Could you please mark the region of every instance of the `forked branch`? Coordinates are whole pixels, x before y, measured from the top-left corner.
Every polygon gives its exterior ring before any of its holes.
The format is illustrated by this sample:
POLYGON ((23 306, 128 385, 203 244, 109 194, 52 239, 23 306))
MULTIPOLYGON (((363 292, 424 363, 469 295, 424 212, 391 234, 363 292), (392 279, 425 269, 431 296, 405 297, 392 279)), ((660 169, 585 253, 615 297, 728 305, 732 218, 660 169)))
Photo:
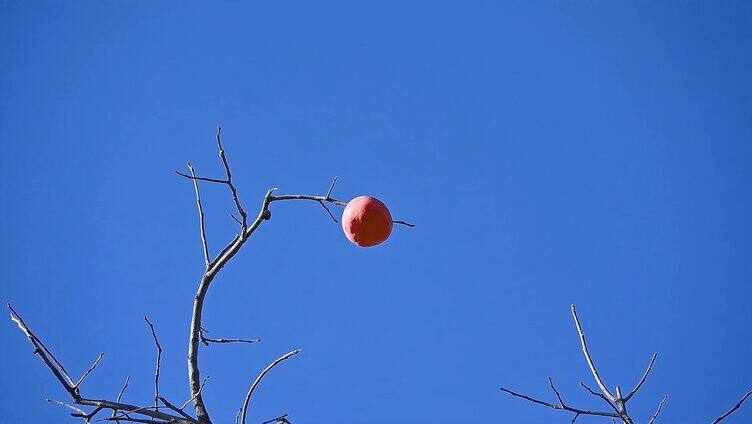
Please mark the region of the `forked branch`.
MULTIPOLYGON (((60 401, 51 401, 70 408, 75 411, 71 416, 83 418, 88 422, 99 412, 106 409, 112 410, 117 414, 105 420, 115 420, 119 419, 124 421, 179 424, 195 424, 196 420, 164 413, 153 407, 143 407, 119 402, 120 398, 127 385, 127 381, 116 401, 111 401, 99 399, 92 399, 84 397, 79 392, 80 388, 73 383, 62 365, 29 327, 12 306, 8 303, 11 319, 27 337, 34 348, 34 353, 37 354, 72 398, 74 404, 84 406, 90 406, 95 408, 90 413, 86 413, 82 410, 60 401), (133 414, 148 417, 148 420, 140 418, 132 417, 128 414, 133 414)), ((85 376, 96 368, 92 366, 85 376)), ((83 377, 79 382, 83 381, 83 377)))
MULTIPOLYGON (((207 424, 211 423, 201 392, 199 361, 199 344, 240 342, 251 343, 256 341, 239 339, 212 339, 205 336, 202 328, 203 308, 207 292, 213 280, 221 270, 238 252, 248 239, 264 221, 271 219, 271 212, 269 208, 272 202, 294 200, 304 200, 317 202, 336 223, 336 218, 327 205, 346 206, 347 202, 341 201, 331 196, 337 181, 335 177, 324 195, 307 195, 303 194, 281 195, 274 195, 276 188, 269 189, 263 198, 260 210, 253 221, 248 222, 247 214, 239 199, 238 192, 232 178, 232 174, 221 139, 221 128, 218 127, 216 137, 219 153, 225 172, 225 179, 202 177, 196 176, 192 170, 190 175, 175 170, 176 174, 193 181, 196 186, 198 181, 214 183, 226 185, 229 189, 237 210, 241 218, 239 219, 230 214, 241 226, 241 232, 213 259, 206 253, 208 249, 204 248, 206 264, 206 269, 201 278, 194 300, 188 347, 188 368, 190 392, 193 399, 197 417, 200 422, 207 424)), ((203 247, 206 247, 205 234, 203 228, 203 217, 200 220, 203 247)), ((393 221, 396 223, 409 226, 413 225, 403 221, 393 221)), ((203 216, 203 210, 199 204, 199 214, 203 216)), ((199 193, 196 187, 197 199, 198 204, 199 193)))
MULTIPOLYGON (((626 397, 622 396, 621 386, 616 385, 616 395, 612 394, 606 387, 597 369, 589 351, 583 329, 577 313, 575 305, 571 305, 571 310, 579 336, 582 350, 589 368, 601 391, 597 392, 580 381, 580 385, 591 394, 601 399, 612 408, 614 412, 595 411, 572 407, 565 403, 549 376, 549 383, 559 402, 558 404, 548 402, 520 393, 512 391, 503 387, 501 389, 509 394, 552 409, 565 411, 575 414, 572 420, 573 424, 580 415, 594 415, 611 417, 614 424, 617 419, 626 424, 634 424, 634 421, 627 411, 627 403, 641 388, 647 379, 657 358, 657 353, 653 354, 647 368, 639 381, 634 388, 626 397)), ((745 394, 737 404, 710 424, 716 424, 740 408, 743 404, 752 394, 752 390, 745 394)), ((660 402, 656 411, 647 424, 654 424, 669 397, 665 396, 660 402)))

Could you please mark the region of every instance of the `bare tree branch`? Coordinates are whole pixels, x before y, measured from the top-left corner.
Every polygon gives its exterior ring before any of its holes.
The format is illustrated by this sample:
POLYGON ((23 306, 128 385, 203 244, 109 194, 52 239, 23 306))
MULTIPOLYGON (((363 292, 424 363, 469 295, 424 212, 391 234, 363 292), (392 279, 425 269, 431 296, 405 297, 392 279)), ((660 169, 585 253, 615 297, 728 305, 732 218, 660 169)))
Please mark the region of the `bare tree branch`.
POLYGON ((244 233, 247 227, 247 214, 240 202, 236 188, 232 181, 232 177, 231 170, 226 157, 221 141, 221 126, 217 126, 216 139, 219 151, 219 155, 224 167, 226 174, 226 183, 230 190, 237 210, 241 217, 242 223, 242 233, 244 233))
POLYGON ((280 357, 268 365, 258 376, 251 386, 245 398, 243 406, 241 411, 241 424, 246 424, 247 411, 250 403, 251 397, 254 391, 266 374, 273 368, 280 363, 289 358, 297 354, 302 350, 296 349, 280 357))
MULTIPOLYGON (((127 376, 123 386, 118 394, 117 398, 116 399, 116 403, 120 402, 123 395, 128 386, 130 381, 130 377, 128 376, 127 376)), ((118 409, 114 409, 113 408, 111 417, 115 417, 118 411, 118 409)))
POLYGON ((203 333, 208 333, 209 331, 201 327, 201 341, 205 346, 209 346, 210 343, 226 344, 233 343, 245 343, 249 344, 262 342, 261 339, 239 339, 241 338, 230 339, 218 338, 218 339, 206 337, 203 333))
POLYGON ((153 325, 146 315, 144 318, 149 327, 155 343, 157 350, 157 355, 155 369, 155 387, 154 404, 155 408, 159 408, 159 400, 160 396, 159 389, 159 381, 161 366, 161 362, 162 348, 160 344, 153 325))
POLYGON ((201 237, 203 251, 206 269, 210 264, 210 257, 206 235, 205 230, 205 217, 202 205, 198 181, 195 177, 195 171, 191 163, 189 161, 187 164, 191 174, 194 178, 193 177, 193 181, 196 197, 197 208, 199 216, 200 237, 201 237))
POLYGON ((738 410, 747 399, 749 397, 752 395, 752 390, 750 390, 742 397, 740 401, 736 404, 729 410, 719 417, 714 420, 711 424, 717 424, 737 410, 738 410))
POLYGON ((415 224, 410 223, 400 220, 394 220, 393 222, 394 224, 398 224, 410 227, 412 228, 415 227, 415 224))
POLYGON ((529 401, 541 405, 557 410, 567 411, 579 415, 590 415, 621 418, 618 414, 610 412, 586 410, 571 407, 564 404, 560 401, 559 405, 540 400, 521 393, 515 392, 507 388, 501 387, 501 390, 512 395, 529 401))
POLYGON ((667 394, 660 402, 656 411, 648 423, 649 424, 654 424, 655 421, 658 416, 662 410, 664 404, 667 400, 667 394))
MULTIPOLYGON (((79 389, 74 387, 74 383, 70 379, 63 376, 64 369, 59 361, 51 359, 54 355, 43 344, 13 308, 9 303, 8 307, 11 313, 11 319, 17 324, 19 328, 27 337, 34 348, 34 353, 36 353, 52 372, 64 388, 70 395, 76 405, 91 406, 95 408, 95 412, 105 409, 118 410, 122 413, 136 413, 168 423, 173 424, 193 424, 195 421, 189 421, 184 418, 149 409, 151 407, 141 407, 124 403, 108 401, 108 400, 85 398, 79 394, 79 389)), ((113 417, 106 420, 116 420, 113 417)))
POLYGON ((82 376, 74 386, 74 388, 78 388, 83 382, 88 375, 94 370, 105 354, 101 353, 100 353, 98 357, 92 365, 82 376))
MULTIPOLYGON (((185 409, 186 406, 195 399, 197 395, 194 395, 182 404, 180 408, 181 410, 185 409)), ((200 394, 209 378, 209 376, 206 376, 203 381, 198 392, 200 394)))
POLYGON ((280 416, 263 422, 260 424, 269 424, 273 423, 280 424, 287 424, 291 422, 287 419, 288 414, 284 414, 280 416))
POLYGON ((573 303, 571 306, 571 311, 579 334, 583 353, 596 382, 604 395, 611 401, 615 401, 615 397, 610 393, 599 374, 596 368, 588 349, 584 333, 577 315, 576 307, 573 303))
POLYGON ((656 360, 658 354, 657 352, 653 354, 649 364, 646 370, 641 379, 635 387, 624 399, 625 403, 631 399, 637 392, 641 387, 646 380, 652 368, 652 367, 656 360))
POLYGON ((194 418, 184 412, 183 409, 179 408, 175 406, 162 396, 159 396, 159 400, 161 400, 165 406, 169 408, 178 413, 184 417, 190 420, 194 420, 192 419, 194 418))
POLYGON ((68 408, 74 411, 79 415, 83 417, 87 416, 89 414, 87 414, 82 410, 66 403, 61 401, 50 399, 48 398, 44 400, 48 401, 46 402, 54 403, 68 408))

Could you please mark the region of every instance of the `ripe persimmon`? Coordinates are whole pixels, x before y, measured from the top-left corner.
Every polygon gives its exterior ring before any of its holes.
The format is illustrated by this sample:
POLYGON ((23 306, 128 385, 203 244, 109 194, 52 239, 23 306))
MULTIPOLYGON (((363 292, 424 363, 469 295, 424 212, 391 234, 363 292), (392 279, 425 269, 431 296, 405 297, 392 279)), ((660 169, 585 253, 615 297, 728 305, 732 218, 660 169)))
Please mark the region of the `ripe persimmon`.
POLYGON ((345 234, 350 241, 361 247, 370 247, 375 246, 385 241, 391 234, 393 223, 391 215, 388 209, 383 202, 373 197, 367 196, 361 196, 353 199, 347 204, 342 216, 342 227, 345 234))

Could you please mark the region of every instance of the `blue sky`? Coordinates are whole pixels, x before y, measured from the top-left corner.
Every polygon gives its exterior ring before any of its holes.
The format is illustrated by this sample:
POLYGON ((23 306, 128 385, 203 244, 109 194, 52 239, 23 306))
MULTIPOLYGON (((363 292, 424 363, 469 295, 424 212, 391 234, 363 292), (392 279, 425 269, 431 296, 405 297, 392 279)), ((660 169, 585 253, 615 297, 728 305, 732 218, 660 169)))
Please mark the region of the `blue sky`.
MULTIPOLYGON (((0 169, 2 300, 10 301, 75 375, 104 351, 104 361, 82 389, 87 396, 114 398, 127 374, 133 379, 125 400, 149 403, 155 351, 142 315, 152 318, 163 345, 162 391, 177 403, 188 398, 185 359, 191 303, 203 267, 191 184, 171 173, 191 160, 202 175, 221 176, 212 135, 219 122, 242 201, 255 214, 266 188, 279 187, 279 193, 323 194, 334 175, 341 177, 335 195, 346 200, 366 193, 384 200, 396 218, 416 222, 416 229, 397 227, 384 246, 356 249, 315 203, 273 204, 273 215, 211 287, 204 324, 217 337, 263 338, 261 345, 216 345, 202 351, 202 371, 211 377, 204 395, 215 422, 231 422, 253 377, 271 360, 297 346, 304 352, 273 370, 257 393, 249 416, 254 424, 287 412, 294 423, 346 422, 351 423, 568 422, 568 417, 503 395, 501 384, 552 400, 545 377, 552 375, 567 401, 591 408, 599 405, 577 386, 589 377, 568 307, 576 302, 594 354, 608 385, 633 386, 654 350, 660 353, 654 373, 631 407, 637 420, 646 422, 664 393, 670 395, 661 422, 709 422, 752 386, 751 308, 752 240, 750 187, 752 180, 752 6, 747 2, 495 2, 340 4, 89 2, 3 2, 0 6, 0 169)), ((0 415, 8 423, 77 422, 64 410, 44 402, 45 397, 65 399, 65 394, 9 320, 0 326, 0 415)), ((203 187, 210 248, 217 253, 235 232, 231 199, 221 187, 203 187)), ((728 423, 752 421, 749 404, 728 423)))

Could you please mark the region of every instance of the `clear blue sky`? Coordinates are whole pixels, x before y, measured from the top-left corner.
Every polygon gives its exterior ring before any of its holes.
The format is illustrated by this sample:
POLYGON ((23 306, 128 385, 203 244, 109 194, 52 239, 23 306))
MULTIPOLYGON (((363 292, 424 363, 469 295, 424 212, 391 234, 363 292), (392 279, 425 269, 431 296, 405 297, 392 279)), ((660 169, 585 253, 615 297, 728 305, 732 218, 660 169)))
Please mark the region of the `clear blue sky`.
MULTIPOLYGON (((150 315, 165 346, 162 391, 177 403, 187 399, 186 350, 191 303, 203 267, 191 184, 171 173, 191 159, 204 176, 222 175, 212 135, 219 122, 243 203, 255 214, 266 189, 275 186, 283 193, 323 193, 334 175, 341 176, 335 195, 346 200, 365 193, 382 198, 397 218, 416 222, 415 230, 397 227, 387 243, 372 249, 356 249, 315 203, 274 204, 273 215, 211 287, 204 323, 217 337, 261 337, 262 345, 216 345, 202 351, 202 372, 211 377, 204 396, 216 422, 231 422, 253 377, 271 360, 297 346, 304 352, 273 371, 259 390, 250 414, 254 424, 288 411, 294 423, 570 422, 566 416, 503 395, 501 384, 552 400, 545 377, 552 375, 567 400, 587 407, 599 405, 577 386, 589 378, 568 307, 577 303, 597 361, 609 385, 633 386, 654 350, 660 354, 653 376, 631 407, 638 420, 645 422, 665 393, 670 396, 662 423, 708 422, 752 387, 752 288, 752 200, 752 5, 748 2, 491 2, 440 4, 299 4, 4 1, 0 7, 0 104, 1 300, 10 301, 76 375, 102 351, 106 358, 83 389, 91 397, 114 397, 127 374, 133 378, 126 400, 147 403, 151 397, 154 348, 142 315, 150 315)), ((65 399, 65 394, 9 319, 0 326, 0 415, 6 423, 75 422, 64 409, 43 402, 45 397, 65 399)), ((231 200, 221 187, 204 187, 210 247, 215 254, 235 233, 231 200)), ((729 424, 752 421, 752 405, 748 405, 729 424)))

